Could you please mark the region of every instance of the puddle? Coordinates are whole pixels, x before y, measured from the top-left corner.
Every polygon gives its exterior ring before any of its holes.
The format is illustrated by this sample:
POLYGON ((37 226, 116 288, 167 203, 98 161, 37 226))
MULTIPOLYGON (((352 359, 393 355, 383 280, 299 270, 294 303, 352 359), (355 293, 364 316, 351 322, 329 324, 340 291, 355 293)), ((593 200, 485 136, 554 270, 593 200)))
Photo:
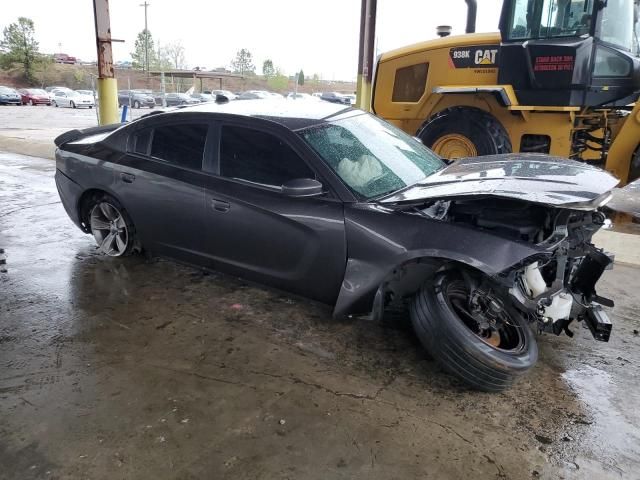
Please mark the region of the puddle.
POLYGON ((628 479, 640 479, 640 473, 637 469, 638 455, 640 451, 640 415, 635 408, 630 409, 629 405, 640 405, 640 401, 636 390, 625 385, 618 384, 608 372, 589 366, 585 366, 580 368, 566 371, 562 376, 586 407, 592 417, 593 423, 587 426, 587 433, 582 442, 581 451, 573 461, 577 467, 567 478, 628 479))

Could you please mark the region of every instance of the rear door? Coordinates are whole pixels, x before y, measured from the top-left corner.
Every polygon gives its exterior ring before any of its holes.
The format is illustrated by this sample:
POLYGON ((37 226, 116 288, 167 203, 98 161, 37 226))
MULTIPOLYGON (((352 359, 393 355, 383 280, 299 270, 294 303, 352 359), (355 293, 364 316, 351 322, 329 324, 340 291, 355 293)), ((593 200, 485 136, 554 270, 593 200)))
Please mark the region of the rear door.
POLYGON ((216 150, 219 154, 209 168, 213 174, 206 186, 206 250, 216 268, 223 268, 265 283, 329 303, 333 302, 337 296, 343 277, 346 261, 346 253, 343 204, 318 174, 305 144, 287 129, 266 126, 269 122, 259 122, 254 119, 244 123, 221 122, 215 131, 219 146, 216 150), (295 198, 284 196, 281 192, 282 183, 297 178, 316 178, 326 186, 323 196, 308 198, 295 198))
POLYGON ((209 138, 210 122, 199 115, 184 115, 179 119, 144 123, 129 136, 126 156, 120 161, 116 173, 116 194, 130 214, 144 246, 152 251, 196 262, 203 250, 204 214, 204 186, 207 176, 202 170, 203 160, 210 153, 209 138))

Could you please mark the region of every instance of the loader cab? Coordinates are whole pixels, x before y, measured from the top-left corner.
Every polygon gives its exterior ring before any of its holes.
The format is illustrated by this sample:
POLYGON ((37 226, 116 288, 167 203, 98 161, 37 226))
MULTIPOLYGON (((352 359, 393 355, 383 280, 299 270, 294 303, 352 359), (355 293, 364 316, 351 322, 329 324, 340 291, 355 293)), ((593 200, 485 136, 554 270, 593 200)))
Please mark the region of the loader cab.
POLYGON ((500 22, 501 41, 498 83, 512 85, 521 104, 547 106, 609 106, 624 105, 636 100, 640 91, 640 66, 638 36, 638 0, 504 0, 500 22))

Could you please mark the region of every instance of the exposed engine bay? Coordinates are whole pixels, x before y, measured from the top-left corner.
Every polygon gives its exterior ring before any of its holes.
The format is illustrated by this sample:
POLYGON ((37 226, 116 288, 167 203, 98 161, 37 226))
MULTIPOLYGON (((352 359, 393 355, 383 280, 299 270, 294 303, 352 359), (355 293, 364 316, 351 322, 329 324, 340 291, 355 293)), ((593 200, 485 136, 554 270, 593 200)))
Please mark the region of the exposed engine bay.
POLYGON ((435 220, 468 225, 514 241, 532 243, 540 253, 489 279, 474 279, 473 275, 465 274, 465 280, 473 293, 470 297, 470 311, 476 312, 481 319, 486 319, 488 328, 496 315, 509 303, 542 332, 563 333, 574 336, 568 326, 573 320, 584 321, 596 340, 608 341, 612 326, 602 306, 612 307, 614 301, 598 296, 595 286, 605 269, 609 268, 614 258, 591 244, 592 235, 607 223, 605 215, 597 209, 582 210, 552 207, 523 201, 486 198, 469 200, 439 200, 429 204, 405 206, 407 212, 435 220))

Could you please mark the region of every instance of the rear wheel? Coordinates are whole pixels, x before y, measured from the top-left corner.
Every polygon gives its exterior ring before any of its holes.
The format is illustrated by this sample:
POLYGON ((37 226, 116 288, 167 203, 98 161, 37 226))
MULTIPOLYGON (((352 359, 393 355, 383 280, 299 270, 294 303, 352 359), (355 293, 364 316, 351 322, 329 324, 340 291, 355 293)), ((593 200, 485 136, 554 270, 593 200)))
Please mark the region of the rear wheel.
POLYGON ((28 104, 29 106, 33 106, 34 104, 33 100, 31 99, 29 99, 28 104))
POLYGON ((117 200, 109 195, 104 194, 94 197, 89 207, 89 225, 93 236, 100 250, 106 255, 116 257, 130 255, 134 250, 136 243, 136 239, 135 228, 131 220, 126 211, 117 200))
POLYGON ((423 143, 443 158, 453 159, 472 156, 511 153, 512 147, 508 134, 500 122, 490 114, 480 109, 471 107, 452 107, 439 112, 430 118, 417 134, 423 143))
POLYGON ((515 379, 529 370, 537 361, 538 351, 533 333, 524 318, 491 291, 481 292, 479 288, 470 286, 469 275, 463 275, 460 270, 449 270, 439 273, 416 294, 410 310, 412 322, 417 335, 425 348, 447 371, 474 388, 485 391, 500 391, 510 387, 515 379))
POLYGON ((76 108, 76 104, 72 101, 70 101, 70 107, 75 109, 76 108))

